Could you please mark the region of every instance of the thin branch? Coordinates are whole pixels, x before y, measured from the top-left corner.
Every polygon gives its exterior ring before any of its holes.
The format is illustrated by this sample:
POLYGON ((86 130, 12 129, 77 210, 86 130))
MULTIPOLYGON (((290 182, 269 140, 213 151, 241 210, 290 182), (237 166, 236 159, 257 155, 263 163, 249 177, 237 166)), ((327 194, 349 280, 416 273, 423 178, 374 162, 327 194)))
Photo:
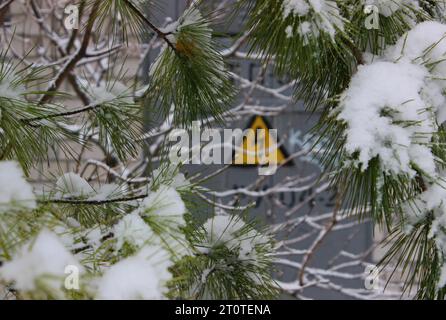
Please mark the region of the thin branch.
POLYGON ((64 204, 83 205, 101 205, 113 203, 123 202, 127 202, 146 198, 149 194, 141 194, 143 195, 139 195, 130 197, 124 197, 111 199, 97 200, 92 200, 84 199, 86 200, 66 199, 52 199, 40 200, 37 202, 44 203, 64 204))
POLYGON ((59 88, 63 81, 65 77, 69 75, 72 69, 76 66, 77 62, 81 60, 85 56, 92 33, 95 20, 96 14, 99 8, 100 0, 96 0, 94 4, 87 23, 86 31, 82 40, 81 46, 73 56, 66 63, 62 68, 54 80, 50 85, 40 100, 40 103, 44 103, 51 99, 53 93, 59 88))
POLYGON ((44 120, 61 117, 65 117, 74 115, 94 110, 101 107, 102 105, 103 104, 94 103, 96 104, 91 104, 82 108, 64 112, 51 114, 32 118, 22 119, 22 121, 28 124, 32 122, 41 121, 39 120, 44 120))
POLYGON ((5 3, 0 5, 0 15, 2 15, 6 10, 12 2, 16 1, 14 0, 7 0, 5 3))
MULTIPOLYGON (((62 61, 69 59, 68 55, 70 48, 68 45, 65 49, 62 45, 58 35, 54 33, 48 25, 44 22, 45 20, 42 15, 39 9, 34 0, 31 0, 30 3, 32 11, 35 17, 37 22, 42 30, 43 30, 50 40, 57 48, 59 52, 63 57, 62 61)), ((71 70, 68 74, 68 80, 79 98, 81 99, 84 104, 89 104, 89 99, 87 95, 83 92, 79 85, 76 76, 71 70)), ((80 4, 82 11, 83 9, 84 1, 80 4)), ((78 34, 73 32, 72 37, 78 34)), ((73 39, 71 37, 70 41, 73 39)))
MULTIPOLYGON (((75 43, 76 38, 78 34, 79 30, 78 28, 74 28, 65 49, 65 51, 69 54, 75 43)), ((78 22, 79 20, 80 22, 84 12, 86 1, 84 0, 82 0, 80 4, 79 5, 79 13, 78 22)))
POLYGON ((333 228, 337 223, 337 215, 342 205, 342 200, 344 192, 339 192, 336 198, 336 205, 333 211, 332 219, 328 224, 325 229, 321 231, 319 235, 313 243, 306 254, 303 259, 302 266, 299 273, 298 277, 300 286, 304 286, 304 280, 305 270, 309 264, 317 248, 321 245, 333 228))

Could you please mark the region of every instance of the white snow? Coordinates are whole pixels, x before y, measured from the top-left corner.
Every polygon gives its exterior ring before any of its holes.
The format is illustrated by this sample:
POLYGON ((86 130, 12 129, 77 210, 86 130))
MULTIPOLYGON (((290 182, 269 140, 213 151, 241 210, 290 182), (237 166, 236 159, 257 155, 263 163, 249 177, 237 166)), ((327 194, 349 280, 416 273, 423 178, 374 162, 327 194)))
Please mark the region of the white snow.
POLYGON ((404 8, 407 7, 411 7, 415 9, 419 9, 419 5, 418 0, 363 0, 364 4, 367 5, 373 5, 377 7, 378 7, 379 13, 384 16, 389 17, 399 10, 404 8))
POLYGON ((0 161, 0 213, 17 208, 34 209, 36 206, 35 196, 32 187, 25 179, 23 175, 23 172, 18 163, 13 161, 0 161))
POLYGON ((222 244, 230 250, 237 250, 239 260, 254 264, 258 264, 257 257, 257 252, 256 248, 258 245, 267 246, 271 243, 271 239, 252 228, 246 225, 242 219, 238 217, 225 214, 221 214, 209 219, 202 225, 206 236, 206 241, 197 249, 207 252, 217 245, 222 244))
MULTIPOLYGON (((212 35, 212 31, 204 21, 201 13, 196 6, 191 6, 185 10, 181 17, 176 21, 172 22, 162 29, 163 32, 170 33, 165 37, 175 46, 177 42, 177 39, 183 28, 193 25, 200 25, 200 27, 205 27, 202 31, 201 36, 211 41, 212 35)), ((169 47, 164 43, 157 58, 155 60, 150 67, 149 76, 151 77, 158 72, 162 74, 166 73, 161 68, 166 67, 160 64, 160 63, 164 55, 165 50, 169 47)), ((223 66, 223 59, 221 63, 223 66)))
POLYGON ((190 182, 185 178, 184 174, 180 172, 178 167, 174 165, 169 163, 170 164, 166 166, 162 166, 152 171, 153 179, 153 184, 161 183, 169 186, 177 190, 181 190, 190 185, 190 182))
POLYGON ((304 22, 299 25, 299 34, 302 36, 309 34, 312 30, 311 31, 312 26, 311 24, 307 22, 304 22))
POLYGON ((109 299, 113 300, 128 299, 163 299, 166 292, 166 282, 171 279, 171 275, 168 269, 171 265, 168 253, 160 247, 145 246, 137 255, 122 260, 110 267, 99 281, 97 296, 98 299, 109 299))
POLYGON ((344 23, 341 17, 339 9, 335 1, 327 0, 285 0, 283 3, 283 19, 287 18, 291 14, 308 19, 308 21, 300 21, 300 24, 305 23, 305 26, 299 29, 299 33, 306 36, 305 38, 311 35, 317 37, 322 32, 326 32, 332 39, 338 30, 344 30, 344 23), (310 35, 310 29, 312 32, 310 35))
POLYGON ((142 215, 154 215, 163 219, 167 222, 173 222, 179 225, 184 225, 184 220, 183 216, 186 211, 185 205, 180 196, 178 192, 173 188, 165 185, 161 185, 156 191, 150 191, 148 196, 143 200, 139 209, 142 215))
POLYGON ((182 28, 199 23, 199 22, 203 21, 203 17, 199 9, 198 10, 196 6, 191 6, 185 11, 180 19, 180 22, 178 26, 178 31, 181 31, 182 28))
POLYGON ((110 102, 114 100, 118 100, 125 103, 132 104, 133 102, 132 96, 130 91, 128 87, 121 82, 116 81, 109 84, 102 82, 97 86, 93 86, 89 87, 89 91, 92 98, 95 103, 99 103, 110 102))
POLYGON ((401 57, 405 57, 415 62, 419 59, 419 61, 435 62, 441 60, 445 53, 446 43, 444 39, 446 31, 446 25, 435 21, 427 21, 429 22, 424 22, 417 25, 398 40, 395 46, 392 46, 387 53, 387 58, 395 60, 401 57))
MULTIPOLYGON (((433 155, 429 148, 433 132, 437 131, 436 123, 443 123, 446 119, 446 100, 444 95, 446 88, 446 25, 433 21, 418 24, 398 40, 394 46, 388 48, 383 58, 391 62, 377 62, 361 68, 357 73, 363 73, 352 85, 363 86, 361 99, 358 95, 347 103, 364 106, 362 121, 359 114, 347 113, 350 131, 347 136, 350 143, 350 152, 356 147, 362 154, 361 162, 366 163, 373 154, 385 159, 386 169, 395 172, 408 172, 408 162, 414 163, 425 171, 424 177, 427 185, 427 190, 404 204, 405 232, 409 233, 413 230, 413 226, 426 218, 429 213, 434 215, 431 223, 429 237, 435 241, 439 255, 443 257, 446 255, 446 196, 445 173, 435 165, 433 155), (397 128, 388 122, 378 123, 376 115, 369 112, 371 101, 386 106, 387 110, 395 109, 399 112, 394 116, 386 116, 392 120, 404 118, 419 122, 409 127, 397 128), (391 135, 389 139, 394 147, 390 148, 393 153, 398 155, 397 160, 406 159, 402 161, 391 161, 380 142, 382 136, 386 134, 391 135), (362 134, 358 127, 360 120, 368 134, 354 139, 353 135, 362 134), (375 75, 370 70, 381 64, 381 77, 375 75), (404 96, 406 101, 402 107, 394 107, 404 96), (406 145, 407 152, 402 152, 402 148, 396 145, 402 142, 406 145), (379 96, 379 99, 365 99, 368 91, 371 97, 379 96), (375 136, 370 134, 373 127, 377 127, 375 136), (370 141, 373 136, 376 141, 370 141), (351 124, 357 120, 356 125, 351 124)), ((443 259, 441 274, 437 284, 439 288, 446 284, 446 263, 443 259)), ((356 89, 348 89, 346 95, 352 94, 356 89)), ((411 5, 416 5, 414 1, 411 5)))
POLYGON ((75 244, 74 233, 67 225, 58 225, 54 227, 53 226, 52 230, 57 236, 58 238, 64 246, 65 248, 70 249, 70 250, 74 248, 75 244))
POLYGON ((298 34, 304 39, 304 43, 307 44, 311 36, 312 35, 313 35, 317 36, 319 33, 318 29, 312 24, 306 21, 300 24, 298 28, 298 34))
POLYGON ((73 172, 68 172, 70 173, 66 173, 59 178, 56 183, 56 195, 63 197, 82 197, 89 196, 95 194, 95 192, 91 185, 83 178, 77 174, 73 172))
POLYGON ((406 174, 412 178, 415 174, 413 165, 419 167, 427 177, 434 179, 439 176, 430 147, 432 136, 438 129, 437 123, 446 121, 446 100, 444 94, 446 87, 446 25, 436 22, 425 22, 416 26, 398 40, 396 44, 388 49, 383 57, 365 65, 359 67, 348 88, 341 97, 338 119, 345 121, 348 127, 346 135, 347 139, 346 149, 348 154, 353 155, 358 152, 357 164, 366 169, 370 160, 375 157, 379 157, 383 170, 395 174, 406 174))
POLYGON ((428 175, 433 176, 437 175, 433 155, 427 146, 436 130, 436 124, 434 114, 427 109, 433 106, 425 101, 428 94, 433 92, 433 85, 427 81, 430 75, 424 67, 413 64, 406 60, 401 60, 397 63, 381 61, 359 67, 348 88, 341 98, 340 111, 338 119, 346 122, 348 127, 346 131, 346 151, 351 155, 359 153, 357 163, 364 171, 367 167, 370 160, 375 157, 379 157, 383 171, 395 174, 406 174, 413 177, 416 173, 410 165, 415 164, 428 175), (430 86, 429 90, 425 89, 430 86))
POLYGON ((187 255, 193 255, 194 253, 191 249, 189 244, 183 231, 179 230, 172 229, 159 235, 160 243, 170 252, 172 252, 172 258, 180 259, 187 255))
POLYGON ((3 77, 4 78, 0 77, 0 96, 8 99, 19 100, 25 100, 26 89, 24 85, 19 83, 17 85, 16 77, 13 70, 15 67, 7 63, 3 65, 3 69, 0 68, 0 71, 3 70, 3 77))
POLYGON ((442 208, 446 209, 446 203, 443 204, 443 201, 446 200, 446 190, 443 186, 436 184, 431 184, 426 191, 421 194, 415 199, 405 204, 404 211, 406 215, 407 222, 411 224, 415 224, 424 219, 428 212, 438 208, 442 208))
POLYGON ((114 183, 109 183, 111 184, 104 184, 97 188, 96 193, 95 195, 89 198, 89 200, 103 201, 109 199, 113 198, 118 197, 126 191, 124 187, 114 183))
MULTIPOLYGON (((185 27, 199 23, 204 22, 201 12, 194 6, 192 6, 187 9, 179 19, 170 23, 165 27, 159 29, 164 33, 168 35, 166 37, 174 46, 177 42, 177 36, 181 31, 185 27)), ((164 46, 162 51, 164 50, 166 46, 164 46)), ((209 36, 210 38, 210 33, 209 36)))
POLYGON ((138 248, 141 247, 151 239, 155 235, 151 229, 143 219, 139 215, 137 212, 134 212, 125 216, 114 226, 113 231, 114 235, 117 240, 116 247, 117 250, 120 250, 125 243, 127 243, 138 248))
MULTIPOLYGON (((399 59, 406 58, 417 64, 427 65, 434 83, 438 85, 444 92, 446 88, 446 25, 437 22, 431 21, 421 23, 416 26, 405 35, 399 39, 395 46, 389 48, 386 55, 389 60, 395 61, 399 59)), ((431 94, 432 102, 438 109, 438 121, 441 123, 446 120, 446 101, 441 92, 434 95, 431 94)))
POLYGON ((96 226, 96 227, 88 229, 85 232, 85 238, 87 239, 87 243, 93 247, 94 249, 98 248, 101 244, 101 239, 102 239, 104 235, 100 227, 98 226, 96 226))
POLYGON ((286 27, 285 31, 287 38, 291 38, 293 35, 293 27, 290 25, 286 27))
POLYGON ((155 183, 161 183, 156 191, 149 191, 149 196, 142 201, 139 208, 133 212, 134 215, 151 217, 151 219, 155 218, 156 223, 163 226, 164 231, 159 234, 158 230, 155 234, 151 229, 147 237, 150 237, 150 243, 161 245, 172 253, 174 258, 180 258, 191 253, 189 245, 183 232, 180 227, 185 225, 184 215, 186 211, 185 205, 180 195, 173 187, 182 188, 187 182, 183 175, 172 169, 174 167, 170 166, 158 169, 153 171, 155 183), (170 186, 164 185, 166 177, 169 181, 170 186), (151 237, 152 233, 155 236, 151 237))
POLYGON ((306 0, 284 0, 283 3, 283 15, 285 18, 292 14, 303 16, 307 15, 309 13, 310 7, 306 0))
POLYGON ((171 43, 176 44, 176 39, 174 34, 178 32, 179 22, 180 21, 174 21, 170 23, 165 27, 160 29, 163 33, 167 34, 167 38, 171 43))
POLYGON ((14 287, 19 290, 28 291, 36 289, 36 280, 44 280, 46 285, 55 290, 60 289, 65 277, 65 268, 70 265, 75 266, 82 272, 83 268, 79 264, 74 257, 64 246, 60 239, 53 233, 45 229, 40 232, 35 241, 30 242, 22 247, 13 257, 12 261, 7 261, 0 269, 0 277, 7 281, 14 281, 14 287))

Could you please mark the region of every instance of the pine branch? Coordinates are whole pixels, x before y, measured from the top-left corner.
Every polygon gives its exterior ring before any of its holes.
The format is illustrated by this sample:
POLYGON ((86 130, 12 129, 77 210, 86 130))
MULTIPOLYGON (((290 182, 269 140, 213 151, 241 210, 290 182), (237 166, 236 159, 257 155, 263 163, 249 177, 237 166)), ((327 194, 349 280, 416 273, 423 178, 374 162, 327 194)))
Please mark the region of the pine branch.
POLYGON ((21 119, 24 123, 29 124, 33 122, 61 117, 66 117, 90 111, 92 111, 99 108, 103 106, 103 103, 96 103, 80 108, 64 112, 56 113, 54 113, 42 116, 31 118, 21 119))
POLYGON ((359 48, 352 42, 348 39, 347 38, 345 42, 351 51, 356 60, 358 65, 363 65, 365 64, 365 60, 364 59, 363 54, 359 48))
POLYGON ((193 121, 205 121, 212 116, 216 122, 222 122, 225 110, 232 101, 235 94, 224 60, 217 48, 218 44, 214 41, 209 23, 201 14, 197 8, 193 7, 184 12, 180 18, 177 30, 172 36, 176 39, 176 51, 168 47, 164 48, 156 60, 152 65, 149 73, 150 79, 149 87, 144 94, 144 104, 151 108, 155 105, 163 119, 167 118, 173 105, 173 124, 189 127, 193 121))
POLYGON ((137 7, 133 4, 131 0, 124 0, 124 1, 133 12, 143 21, 157 34, 159 38, 163 39, 170 48, 176 52, 176 48, 171 41, 167 38, 168 34, 163 32, 152 23, 137 7))
POLYGON ((84 205, 88 205, 97 206, 107 204, 123 202, 128 202, 136 200, 144 199, 149 195, 147 194, 143 194, 141 195, 134 196, 128 197, 116 198, 112 199, 98 200, 92 200, 84 199, 86 200, 74 199, 54 199, 38 200, 38 202, 45 204, 51 203, 56 204, 61 204, 84 205))

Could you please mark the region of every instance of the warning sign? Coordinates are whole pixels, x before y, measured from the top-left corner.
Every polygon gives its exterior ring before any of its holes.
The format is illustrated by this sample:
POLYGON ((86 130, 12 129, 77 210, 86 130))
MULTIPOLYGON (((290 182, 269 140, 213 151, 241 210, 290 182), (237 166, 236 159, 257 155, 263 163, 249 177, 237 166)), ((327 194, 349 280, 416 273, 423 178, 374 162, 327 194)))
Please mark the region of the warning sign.
POLYGON ((250 123, 250 124, 246 130, 240 147, 236 149, 235 153, 234 162, 235 165, 263 165, 267 164, 274 165, 280 165, 284 163, 288 155, 282 146, 278 147, 277 131, 271 128, 263 117, 259 116, 254 116, 250 123))

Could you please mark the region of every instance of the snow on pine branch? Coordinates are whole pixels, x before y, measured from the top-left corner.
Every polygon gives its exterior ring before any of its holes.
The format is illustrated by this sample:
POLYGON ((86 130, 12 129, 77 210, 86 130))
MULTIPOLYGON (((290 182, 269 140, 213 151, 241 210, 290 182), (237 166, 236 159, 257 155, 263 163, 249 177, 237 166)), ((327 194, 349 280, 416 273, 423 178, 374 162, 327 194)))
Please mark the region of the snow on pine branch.
POLYGON ((248 298, 254 296, 273 297, 277 290, 269 275, 271 270, 271 260, 268 254, 272 251, 273 242, 270 236, 255 229, 252 223, 247 223, 239 217, 230 215, 223 211, 205 221, 201 227, 196 230, 194 245, 200 259, 190 271, 185 269, 191 266, 183 265, 181 271, 187 274, 191 274, 190 279, 185 286, 186 291, 190 291, 193 296, 206 299, 212 298, 227 299, 234 290, 239 292, 241 298, 248 298), (212 294, 212 288, 220 282, 226 289, 216 294, 212 294))
POLYGON ((417 182, 421 191, 407 199, 395 194, 395 205, 403 205, 403 220, 404 232, 408 237, 416 233, 419 226, 427 226, 429 231, 428 240, 435 243, 439 265, 432 264, 432 270, 442 270, 438 279, 437 290, 446 285, 446 232, 446 208, 444 202, 446 191, 444 171, 445 160, 442 156, 443 143, 441 139, 444 130, 441 126, 446 119, 445 81, 446 77, 446 25, 436 22, 425 22, 417 25, 400 38, 394 46, 388 48, 384 55, 367 64, 359 67, 348 88, 340 97, 340 106, 332 112, 338 121, 346 124, 344 150, 347 156, 343 164, 348 167, 352 165, 364 171, 368 170, 372 159, 379 159, 379 169, 390 177, 403 176, 417 182))
MULTIPOLYGON (((231 264, 223 274, 231 279, 243 277, 234 283, 236 289, 238 281, 255 289, 258 295, 272 293, 268 253, 272 250, 271 239, 240 219, 227 214, 210 219, 201 227, 187 225, 186 215, 188 211, 180 193, 186 192, 184 186, 190 184, 185 177, 170 166, 156 170, 153 174, 153 180, 143 187, 146 193, 140 200, 125 201, 126 196, 131 200, 131 190, 115 184, 105 184, 100 187, 94 187, 78 174, 72 172, 64 174, 56 181, 54 189, 48 194, 35 195, 15 162, 0 162, 0 177, 13 188, 0 188, 0 197, 8 209, 0 223, 1 230, 14 230, 17 218, 30 226, 26 230, 8 233, 0 241, 2 249, 8 243, 8 255, 1 249, 0 283, 12 286, 22 298, 35 298, 42 297, 67 298, 71 294, 66 285, 66 268, 75 268, 80 276, 77 293, 84 298, 107 299, 163 299, 168 297, 172 288, 182 297, 192 293, 191 289, 184 290, 173 281, 172 269, 184 260, 188 269, 196 264, 196 269, 189 269, 184 274, 194 270, 202 272, 201 278, 213 277, 209 268, 221 269, 224 265, 231 264), (99 211, 91 212, 97 216, 90 220, 78 220, 71 214, 70 201, 74 201, 73 213, 85 210, 84 215, 94 208, 89 206, 108 199, 111 203, 105 207, 99 206, 99 211), (39 207, 36 203, 51 204, 51 196, 55 196, 57 201, 63 201, 65 215, 59 216, 55 207, 39 207), (213 253, 221 244, 227 248, 224 255, 215 260, 213 253), (125 207, 113 207, 112 202, 116 197, 125 202, 125 207), (111 223, 98 223, 97 219, 102 215, 109 216, 111 223), (203 246, 207 246, 207 254, 203 255, 203 246), (208 268, 201 269, 203 261, 208 268)), ((207 290, 208 297, 215 297, 215 292, 207 290)), ((195 281, 196 277, 191 275, 190 280, 195 281)))
MULTIPOLYGON (((187 242, 180 229, 185 223, 181 216, 187 211, 179 194, 172 188, 166 186, 158 191, 149 189, 149 196, 141 202, 128 202, 136 209, 129 213, 116 212, 117 217, 111 225, 95 223, 89 227, 81 224, 74 217, 60 218, 37 206, 32 188, 23 177, 23 175, 16 162, 0 162, 0 196, 2 207, 6 210, 0 223, 1 230, 12 230, 1 238, 2 249, 8 246, 8 254, 0 249, 0 256, 3 263, 0 269, 0 282, 10 284, 25 298, 49 297, 63 298, 70 294, 66 290, 66 267, 75 268, 79 271, 81 285, 80 294, 100 299, 163 299, 168 290, 166 282, 172 278, 168 269, 178 257, 179 252, 190 255, 190 251, 183 250, 178 246, 187 246, 187 242), (99 266, 93 267, 97 262, 91 262, 106 253, 113 255, 116 263, 103 263, 99 266), (29 224, 29 230, 12 232, 17 224, 16 219, 29 224), (158 217, 155 221, 150 220, 152 216, 158 217), (183 241, 179 242, 179 235, 183 236, 183 241), (25 240, 24 246, 19 244, 25 240), (161 230, 160 226, 167 227, 161 230), (175 241, 175 246, 170 245, 175 241)), ((109 190, 112 184, 104 185, 97 192, 85 179, 74 173, 66 173, 56 182, 55 191, 50 193, 65 199, 99 201, 103 200, 104 189, 109 190)), ((120 197, 125 197, 122 187, 120 197)), ((107 198, 113 193, 109 192, 107 198)))
MULTIPOLYGON (((283 18, 285 19, 290 16, 296 16, 301 18, 304 20, 299 25, 298 31, 299 35, 305 39, 312 36, 318 37, 320 32, 324 32, 333 38, 338 30, 344 31, 344 23, 337 5, 335 1, 327 0, 284 0, 282 5, 283 9, 283 18)), ((293 29, 291 25, 287 27, 286 32, 289 37, 292 37, 293 33, 293 29)))
POLYGON ((380 14, 386 17, 390 17, 396 12, 402 9, 408 8, 419 9, 420 7, 418 0, 361 0, 366 5, 372 5, 378 8, 380 14))
POLYGON ((227 214, 221 214, 207 220, 202 226, 205 232, 205 238, 203 243, 199 245, 200 251, 204 253, 209 253, 212 249, 221 244, 228 248, 230 250, 236 250, 238 253, 238 258, 242 261, 255 261, 256 249, 257 246, 270 246, 272 241, 269 237, 256 231, 239 218, 237 218, 227 214), (244 233, 244 229, 248 229, 248 231, 244 233))
POLYGON ((206 119, 211 116, 218 120, 222 120, 222 115, 225 109, 231 103, 234 93, 234 89, 230 81, 230 77, 220 52, 216 49, 218 45, 213 38, 213 31, 209 26, 209 22, 196 6, 190 6, 177 21, 170 24, 164 29, 168 38, 174 45, 175 49, 165 45, 151 66, 149 72, 150 84, 144 95, 146 105, 158 105, 162 115, 165 119, 173 108, 173 121, 175 125, 189 126, 192 121, 198 119, 206 119))
POLYGON ((446 252, 446 193, 445 176, 443 175, 440 182, 430 184, 425 191, 415 198, 405 203, 404 208, 405 218, 404 225, 405 227, 404 232, 409 236, 414 230, 416 225, 426 223, 430 224, 428 239, 434 241, 436 247, 437 253, 440 258, 439 265, 440 275, 437 282, 437 289, 440 289, 446 286, 446 258, 445 260, 446 252))
POLYGON ((163 249, 157 246, 146 246, 135 255, 124 259, 115 264, 108 269, 98 283, 98 292, 97 299, 118 300, 141 299, 163 299, 168 291, 166 284, 173 277, 168 270, 172 264, 169 253, 163 249))
POLYGON ((137 212, 132 212, 134 213, 129 214, 124 217, 115 225, 114 230, 114 234, 117 240, 116 245, 116 249, 120 250, 126 243, 137 248, 141 247, 146 243, 150 241, 155 235, 153 231, 141 217, 137 212))
POLYGON ((76 266, 81 273, 84 270, 77 260, 67 249, 57 235, 48 230, 43 229, 36 238, 23 246, 16 252, 11 261, 6 262, 0 269, 0 278, 9 281, 14 281, 15 289, 25 292, 36 290, 39 284, 37 280, 44 282, 47 287, 58 297, 63 297, 61 284, 65 277, 65 268, 68 266, 76 266))
POLYGON ((83 199, 93 201, 104 201, 108 199, 112 199, 126 193, 127 189, 124 185, 119 185, 114 183, 104 184, 94 188, 83 178, 77 174, 72 172, 68 172, 59 177, 53 191, 54 196, 59 199, 83 199))
POLYGON ((374 157, 379 157, 383 170, 392 174, 406 174, 412 177, 417 173, 411 167, 414 163, 428 175, 435 176, 434 156, 427 146, 436 130, 436 120, 433 114, 441 105, 432 106, 432 100, 441 96, 441 90, 432 83, 428 83, 429 73, 425 68, 406 61, 393 62, 381 61, 364 66, 360 66, 349 87, 341 98, 340 111, 336 118, 347 123, 345 150, 363 170, 367 169, 369 163, 374 157))
POLYGON ((0 164, 0 214, 9 211, 17 209, 32 209, 36 208, 35 196, 31 186, 24 178, 23 172, 18 164, 12 161, 2 161, 0 164))
POLYGON ((422 170, 427 177, 435 178, 437 174, 435 156, 432 152, 432 140, 439 129, 438 124, 445 120, 445 98, 443 94, 444 84, 442 80, 446 75, 443 62, 441 61, 446 43, 442 40, 446 31, 446 26, 435 22, 426 22, 419 25, 400 39, 395 46, 388 49, 388 53, 381 59, 364 66, 360 66, 357 73, 352 79, 348 89, 341 95, 337 118, 347 124, 345 149, 359 168, 366 170, 371 159, 378 157, 381 162, 383 171, 397 175, 401 174, 415 177, 414 166, 422 170))
POLYGON ((24 100, 25 95, 27 91, 23 83, 16 81, 20 79, 20 75, 16 75, 14 71, 16 67, 12 65, 6 63, 1 65, 0 70, 0 97, 9 98, 7 99, 24 100))

